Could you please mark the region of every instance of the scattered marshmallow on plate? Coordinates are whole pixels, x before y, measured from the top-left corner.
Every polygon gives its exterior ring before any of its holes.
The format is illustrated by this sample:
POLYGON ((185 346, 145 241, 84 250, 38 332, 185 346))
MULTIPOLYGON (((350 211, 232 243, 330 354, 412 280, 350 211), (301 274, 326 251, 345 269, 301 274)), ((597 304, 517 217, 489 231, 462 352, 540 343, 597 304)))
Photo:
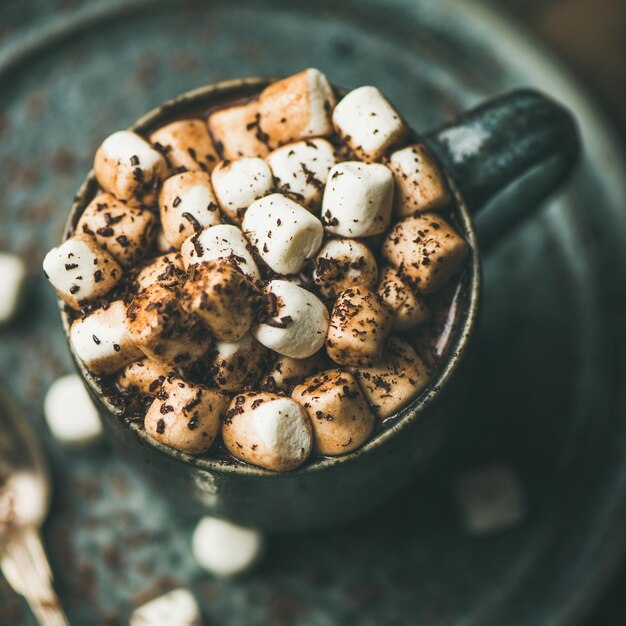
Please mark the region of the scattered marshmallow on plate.
POLYGON ((198 605, 193 595, 187 589, 180 588, 171 591, 150 601, 136 609, 132 614, 130 620, 130 626, 201 626, 202 622, 198 605))
POLYGON ((51 432, 61 443, 80 445, 92 443, 101 436, 102 427, 98 413, 80 377, 74 373, 57 379, 49 388, 44 401, 44 412, 46 421, 51 432))
POLYGON ((257 561, 262 553, 264 541, 263 536, 258 530, 235 525, 227 521, 209 517, 203 517, 197 525, 192 538, 192 548, 195 559, 201 567, 211 573, 221 577, 231 577, 242 573, 252 567, 257 561))
POLYGON ((26 274, 26 269, 22 260, 17 256, 6 253, 0 253, 0 326, 12 320, 19 308, 24 289, 26 274))
POLYGON ((524 490, 518 475, 511 467, 503 464, 497 464, 467 471, 456 478, 453 487, 454 495, 461 513, 463 525, 469 534, 480 535, 491 533, 513 527, 521 523, 526 516, 527 508, 524 490))

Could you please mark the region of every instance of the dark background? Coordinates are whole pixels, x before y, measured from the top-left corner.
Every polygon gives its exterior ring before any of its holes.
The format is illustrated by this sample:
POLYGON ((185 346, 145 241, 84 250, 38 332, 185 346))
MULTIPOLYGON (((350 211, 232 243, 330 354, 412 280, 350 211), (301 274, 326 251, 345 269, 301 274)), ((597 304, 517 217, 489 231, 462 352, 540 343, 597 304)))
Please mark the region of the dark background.
MULTIPOLYGON (((500 4, 526 26, 528 30, 541 40, 568 65, 571 71, 595 97, 620 137, 622 144, 626 144, 626 0, 501 0, 500 4)), ((617 576, 584 626, 624 626, 626 622, 626 562, 617 576)))

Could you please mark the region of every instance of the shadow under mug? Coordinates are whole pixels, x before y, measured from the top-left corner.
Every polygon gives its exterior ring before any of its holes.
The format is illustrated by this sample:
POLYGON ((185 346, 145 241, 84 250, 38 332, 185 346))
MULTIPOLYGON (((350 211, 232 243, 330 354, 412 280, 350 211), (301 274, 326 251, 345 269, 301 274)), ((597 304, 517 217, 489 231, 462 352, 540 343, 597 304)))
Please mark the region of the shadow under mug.
MULTIPOLYGON (((424 138, 442 163, 458 205, 458 224, 471 249, 465 308, 453 343, 426 391, 413 401, 358 450, 340 457, 314 459, 295 471, 280 473, 209 457, 197 457, 177 451, 150 439, 138 423, 125 424, 115 413, 115 406, 100 393, 99 383, 72 351, 72 356, 99 409, 106 426, 123 454, 151 476, 165 493, 187 511, 220 516, 241 524, 277 531, 295 531, 338 524, 366 513, 396 493, 430 462, 445 435, 450 416, 459 410, 456 401, 460 394, 468 350, 475 331, 481 292, 480 249, 498 240, 570 175, 579 154, 578 134, 573 118, 565 109, 536 91, 521 90, 499 97, 461 115, 457 120, 429 133, 424 138), (500 191, 523 178, 516 197, 482 223, 477 234, 471 219, 500 191), (532 170, 535 175, 524 178, 532 170)), ((143 116, 130 128, 142 134, 182 115, 254 95, 274 79, 254 78, 220 82, 185 93, 143 116)), ((68 237, 98 188, 91 171, 75 197, 64 235, 68 237)), ((61 303, 61 313, 65 334, 69 337, 70 320, 61 303)), ((336 88, 338 96, 346 91, 336 88)))

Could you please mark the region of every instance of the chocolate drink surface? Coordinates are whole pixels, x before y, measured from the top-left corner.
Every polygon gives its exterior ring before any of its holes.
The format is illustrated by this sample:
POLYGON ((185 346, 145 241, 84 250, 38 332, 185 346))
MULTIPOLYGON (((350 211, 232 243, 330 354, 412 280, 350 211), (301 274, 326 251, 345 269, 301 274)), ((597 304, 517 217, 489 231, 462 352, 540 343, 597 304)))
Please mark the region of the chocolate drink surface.
POLYGON ((361 446, 425 390, 448 354, 466 306, 468 246, 461 235, 455 200, 435 159, 381 93, 373 87, 359 87, 339 101, 321 73, 311 69, 272 84, 255 96, 206 108, 192 107, 141 136, 124 130, 109 137, 97 151, 95 169, 100 189, 77 223, 71 237, 47 256, 44 269, 74 318, 70 338, 77 355, 98 379, 101 392, 116 404, 121 420, 141 422, 152 439, 190 454, 215 456, 276 471, 289 471, 318 456, 347 454, 361 446))

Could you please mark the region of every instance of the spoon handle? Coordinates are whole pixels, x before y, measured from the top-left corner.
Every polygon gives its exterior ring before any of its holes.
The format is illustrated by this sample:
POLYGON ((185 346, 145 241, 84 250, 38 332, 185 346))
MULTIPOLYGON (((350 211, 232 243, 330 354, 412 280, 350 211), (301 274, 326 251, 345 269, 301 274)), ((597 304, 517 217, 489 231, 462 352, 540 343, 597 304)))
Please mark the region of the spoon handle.
POLYGON ((0 566, 8 582, 15 591, 25 597, 40 626, 70 626, 52 586, 52 573, 41 540, 38 530, 34 528, 27 528, 12 536, 4 548, 3 553, 0 557, 0 566))

